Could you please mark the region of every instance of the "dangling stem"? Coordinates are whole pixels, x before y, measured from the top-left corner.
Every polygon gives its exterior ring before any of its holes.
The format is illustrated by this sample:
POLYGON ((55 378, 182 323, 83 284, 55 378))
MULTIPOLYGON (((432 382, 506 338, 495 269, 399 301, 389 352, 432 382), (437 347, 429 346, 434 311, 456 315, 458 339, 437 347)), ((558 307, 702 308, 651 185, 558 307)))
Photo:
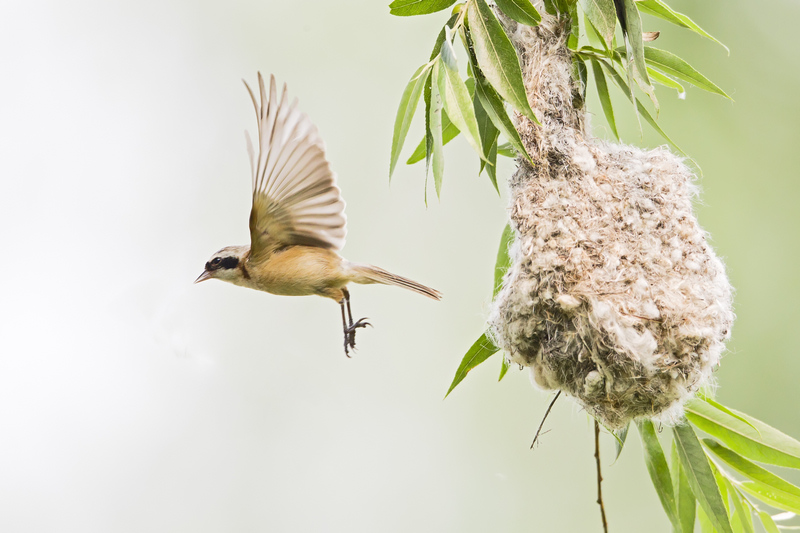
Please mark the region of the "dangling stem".
POLYGON ((600 458, 599 449, 599 444, 600 426, 596 419, 594 423, 595 447, 595 451, 594 456, 596 460, 597 472, 597 483, 598 495, 597 502, 600 507, 603 529, 604 533, 608 533, 608 528, 602 495, 602 479, 600 458))
POLYGON ((533 440, 530 448, 533 449, 533 448, 537 441, 541 431, 544 423, 548 416, 554 404, 560 395, 562 390, 558 390, 555 396, 549 405, 539 426, 533 440))

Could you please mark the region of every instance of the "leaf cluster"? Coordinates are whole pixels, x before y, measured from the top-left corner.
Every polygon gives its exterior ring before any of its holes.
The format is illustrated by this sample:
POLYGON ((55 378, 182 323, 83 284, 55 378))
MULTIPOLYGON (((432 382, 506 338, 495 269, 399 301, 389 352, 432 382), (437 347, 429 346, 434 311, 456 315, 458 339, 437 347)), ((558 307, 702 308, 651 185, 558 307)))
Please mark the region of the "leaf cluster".
MULTIPOLYGON (((498 193, 496 166, 498 155, 530 159, 508 114, 508 107, 538 123, 526 97, 518 54, 496 13, 500 12, 520 24, 535 26, 541 21, 541 15, 529 0, 496 0, 494 9, 484 0, 469 0, 456 4, 456 0, 394 0, 389 6, 392 15, 409 16, 436 13, 452 7, 451 15, 437 36, 429 61, 418 68, 405 87, 395 121, 390 159, 390 179, 396 167, 420 99, 424 101, 425 133, 406 163, 426 162, 426 179, 432 173, 437 197, 441 194, 444 169, 443 147, 461 132, 480 158, 479 174, 486 170, 493 186, 498 193), (464 52, 467 75, 462 77, 456 50, 456 41, 460 41, 464 52)), ((661 0, 547 0, 543 3, 549 13, 570 19, 571 32, 568 43, 573 55, 574 70, 584 89, 588 86, 587 63, 591 64, 594 81, 604 114, 615 138, 619 139, 616 117, 609 90, 609 78, 631 101, 637 113, 669 143, 683 154, 656 122, 659 109, 654 83, 674 89, 685 95, 684 82, 728 98, 725 92, 681 58, 669 52, 644 44, 658 37, 659 32, 642 32, 641 12, 690 30, 721 44, 684 14, 676 12, 661 0), (650 111, 637 95, 637 89, 648 97, 655 112, 650 111), (621 29, 622 45, 617 44, 617 27, 621 29), (579 46, 582 35, 587 44, 579 46)))
POLYGON ((800 442, 754 418, 728 408, 701 394, 686 406, 686 424, 672 428, 671 458, 669 466, 652 422, 643 420, 637 424, 642 440, 647 468, 656 491, 675 532, 686 533, 693 532, 696 520, 702 532, 713 531, 728 533, 754 533, 754 520, 759 520, 767 532, 779 531, 776 521, 788 519, 800 513, 800 488, 756 463, 800 469, 800 442), (763 504, 785 512, 774 516, 764 509, 763 504), (699 438, 696 429, 708 434, 710 438, 699 438))

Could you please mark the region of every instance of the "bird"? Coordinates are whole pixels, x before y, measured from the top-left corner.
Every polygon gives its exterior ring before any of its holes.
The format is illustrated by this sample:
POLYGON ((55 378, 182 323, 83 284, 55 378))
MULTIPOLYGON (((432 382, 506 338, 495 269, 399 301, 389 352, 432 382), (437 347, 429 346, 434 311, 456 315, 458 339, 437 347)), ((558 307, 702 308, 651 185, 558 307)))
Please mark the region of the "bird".
POLYGON ((249 217, 250 245, 226 246, 213 254, 195 283, 215 279, 274 294, 293 296, 316 295, 335 300, 341 308, 345 356, 350 357, 350 351, 355 349, 355 335, 357 330, 371 325, 366 317, 354 321, 350 306, 349 283, 395 285, 439 301, 442 296, 439 291, 372 265, 349 262, 338 254, 345 244, 346 228, 345 204, 330 164, 326 158, 325 145, 315 125, 298 107, 297 98, 290 102, 285 82, 279 99, 274 75, 270 75, 269 94, 260 71, 258 77, 258 95, 244 82, 256 112, 258 129, 258 154, 256 158, 250 135, 245 131, 252 176, 252 206, 249 217))

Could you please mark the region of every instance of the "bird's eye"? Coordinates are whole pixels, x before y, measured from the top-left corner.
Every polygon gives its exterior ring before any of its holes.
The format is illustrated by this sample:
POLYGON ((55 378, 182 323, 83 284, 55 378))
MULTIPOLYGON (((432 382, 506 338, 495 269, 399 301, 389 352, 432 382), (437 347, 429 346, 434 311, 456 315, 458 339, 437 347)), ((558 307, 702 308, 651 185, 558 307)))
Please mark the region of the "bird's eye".
POLYGON ((214 258, 211 262, 212 267, 213 266, 217 266, 221 262, 221 258, 217 257, 218 258, 214 258))

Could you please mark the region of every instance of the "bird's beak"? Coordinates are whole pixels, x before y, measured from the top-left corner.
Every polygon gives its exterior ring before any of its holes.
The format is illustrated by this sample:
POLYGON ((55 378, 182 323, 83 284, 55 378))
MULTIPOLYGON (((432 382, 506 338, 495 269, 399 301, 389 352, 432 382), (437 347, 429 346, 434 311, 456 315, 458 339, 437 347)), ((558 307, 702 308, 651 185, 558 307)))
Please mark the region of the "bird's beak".
POLYGON ((204 270, 204 272, 195 280, 195 284, 212 278, 212 275, 210 271, 206 270, 204 270))

